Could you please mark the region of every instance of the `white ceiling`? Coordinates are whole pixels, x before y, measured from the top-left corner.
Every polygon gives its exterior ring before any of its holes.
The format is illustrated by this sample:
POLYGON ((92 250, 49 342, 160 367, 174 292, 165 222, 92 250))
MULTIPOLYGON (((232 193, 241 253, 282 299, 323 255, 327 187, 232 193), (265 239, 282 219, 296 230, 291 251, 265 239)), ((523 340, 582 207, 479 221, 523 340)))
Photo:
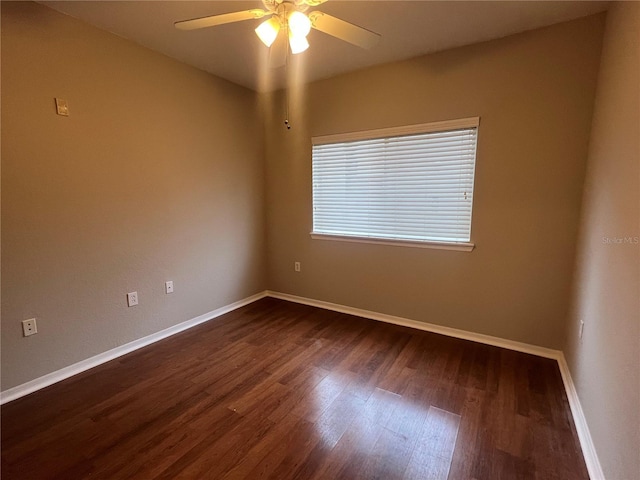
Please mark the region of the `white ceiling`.
MULTIPOLYGON (((312 81, 378 64, 392 62, 454 47, 488 40, 596 13, 606 9, 609 2, 591 1, 578 2, 566 1, 399 1, 332 0, 312 10, 319 10, 382 34, 381 42, 371 50, 363 50, 317 31, 312 31, 308 38, 311 45, 307 51, 293 58, 304 75, 304 81, 312 81)), ((284 86, 284 69, 273 70, 267 67, 267 49, 252 31, 261 21, 252 20, 193 31, 183 31, 173 28, 174 21, 262 7, 260 0, 238 1, 45 1, 41 3, 183 62, 254 90, 270 90, 284 86)))

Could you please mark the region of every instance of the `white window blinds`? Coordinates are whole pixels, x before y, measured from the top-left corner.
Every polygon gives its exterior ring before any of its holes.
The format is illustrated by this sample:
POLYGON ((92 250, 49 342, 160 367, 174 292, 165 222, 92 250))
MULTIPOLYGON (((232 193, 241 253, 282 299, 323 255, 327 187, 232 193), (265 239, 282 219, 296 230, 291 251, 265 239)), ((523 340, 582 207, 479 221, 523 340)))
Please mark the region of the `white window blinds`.
POLYGON ((429 242, 470 242, 478 118, 314 138, 312 155, 313 171, 313 234, 429 242))

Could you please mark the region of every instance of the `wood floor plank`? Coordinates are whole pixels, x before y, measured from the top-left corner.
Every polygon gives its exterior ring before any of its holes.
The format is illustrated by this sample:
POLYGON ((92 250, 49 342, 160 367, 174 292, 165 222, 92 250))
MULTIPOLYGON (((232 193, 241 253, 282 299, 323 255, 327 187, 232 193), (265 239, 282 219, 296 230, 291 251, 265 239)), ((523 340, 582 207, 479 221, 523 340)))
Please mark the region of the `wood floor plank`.
POLYGON ((280 421, 289 416, 297 416, 293 412, 297 405, 304 403, 311 391, 315 389, 320 382, 326 378, 329 372, 311 365, 300 371, 298 375, 285 384, 289 389, 289 394, 279 406, 275 410, 270 413, 269 417, 272 421, 276 422, 280 421))
POLYGON ((277 465, 282 459, 286 453, 286 449, 292 440, 293 436, 299 428, 305 429, 308 423, 302 419, 294 416, 287 416, 279 422, 275 423, 273 428, 258 442, 247 452, 247 454, 222 476, 220 476, 221 480, 239 480, 253 478, 249 475, 259 475, 254 478, 265 478, 277 465))
POLYGON ((319 438, 315 432, 315 427, 313 423, 300 418, 288 434, 274 443, 268 454, 249 472, 245 478, 250 479, 266 479, 291 478, 294 471, 303 462, 318 442, 319 438))
POLYGON ((351 478, 359 471, 367 456, 373 449, 382 433, 384 426, 394 413, 401 400, 400 396, 391 392, 378 388, 371 395, 359 413, 353 420, 338 442, 334 447, 330 457, 324 463, 310 478, 317 480, 328 479, 351 478))
POLYGON ((419 433, 416 447, 404 475, 404 479, 414 479, 447 480, 454 451, 460 420, 460 416, 432 406, 428 410, 425 424, 419 433))
POLYGON ((351 372, 333 372, 328 375, 313 388, 296 406, 291 413, 304 418, 311 422, 316 422, 325 411, 342 392, 356 376, 351 372))
POLYGON ((267 298, 2 406, 1 465, 3 480, 98 479, 277 479, 281 480, 368 479, 582 480, 589 479, 557 365, 552 360, 279 300, 267 298))

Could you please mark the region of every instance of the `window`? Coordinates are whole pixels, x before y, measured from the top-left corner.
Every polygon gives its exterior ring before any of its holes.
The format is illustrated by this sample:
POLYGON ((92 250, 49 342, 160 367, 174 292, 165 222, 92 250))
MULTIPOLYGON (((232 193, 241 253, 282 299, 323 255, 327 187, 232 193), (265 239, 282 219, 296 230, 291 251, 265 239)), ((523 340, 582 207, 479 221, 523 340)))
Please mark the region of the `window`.
POLYGON ((406 243, 415 245, 470 250, 474 247, 470 241, 477 134, 479 118, 459 120, 313 138, 312 163, 313 175, 313 237, 357 241, 371 241, 379 243, 406 243))

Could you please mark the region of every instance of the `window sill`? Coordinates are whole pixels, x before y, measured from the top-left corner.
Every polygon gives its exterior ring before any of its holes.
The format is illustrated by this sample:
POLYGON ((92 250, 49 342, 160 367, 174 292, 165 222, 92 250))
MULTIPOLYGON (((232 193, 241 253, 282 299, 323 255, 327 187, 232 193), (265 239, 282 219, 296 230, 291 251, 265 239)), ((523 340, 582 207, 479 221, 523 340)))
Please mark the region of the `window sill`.
POLYGON ((447 242, 425 241, 418 241, 395 239, 388 239, 369 237, 363 237, 340 235, 335 235, 311 232, 312 239, 337 241, 355 243, 361 243, 385 245, 424 248, 448 250, 471 252, 474 248, 476 244, 467 242, 447 242))

